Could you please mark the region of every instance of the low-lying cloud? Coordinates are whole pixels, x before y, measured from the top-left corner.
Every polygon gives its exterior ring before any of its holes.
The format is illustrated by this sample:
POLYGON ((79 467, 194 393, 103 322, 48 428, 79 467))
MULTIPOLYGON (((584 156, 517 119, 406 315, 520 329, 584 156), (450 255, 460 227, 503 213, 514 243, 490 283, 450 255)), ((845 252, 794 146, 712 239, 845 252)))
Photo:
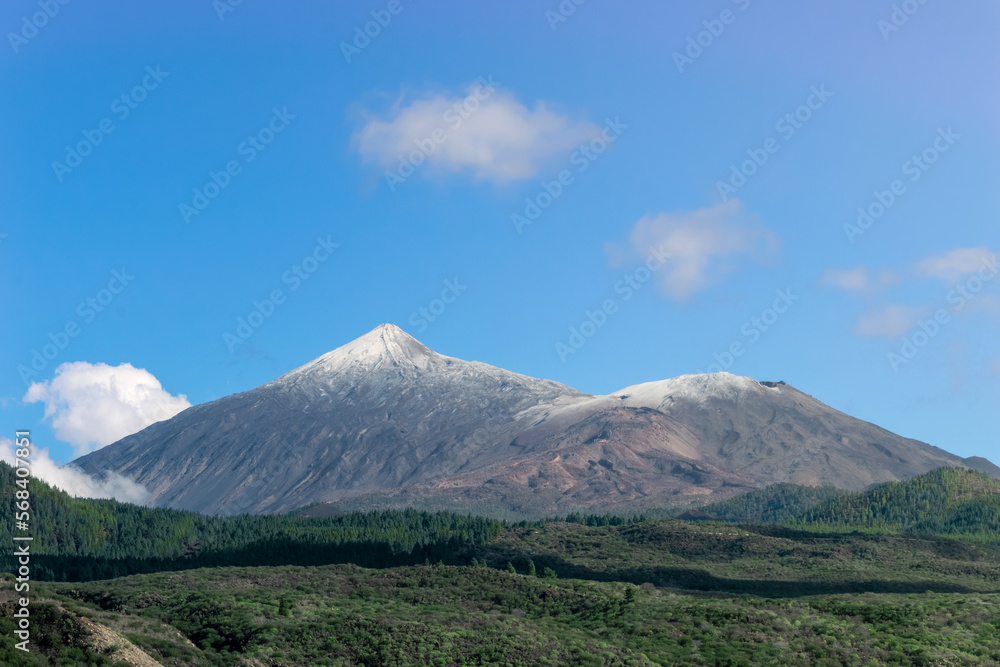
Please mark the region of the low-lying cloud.
MULTIPOLYGON (((98 479, 71 465, 61 466, 52 460, 47 448, 32 447, 29 459, 29 468, 32 476, 76 497, 113 499, 142 505, 150 494, 142 485, 112 472, 107 472, 103 479, 98 479)), ((14 441, 8 438, 0 438, 0 460, 15 466, 14 441)))

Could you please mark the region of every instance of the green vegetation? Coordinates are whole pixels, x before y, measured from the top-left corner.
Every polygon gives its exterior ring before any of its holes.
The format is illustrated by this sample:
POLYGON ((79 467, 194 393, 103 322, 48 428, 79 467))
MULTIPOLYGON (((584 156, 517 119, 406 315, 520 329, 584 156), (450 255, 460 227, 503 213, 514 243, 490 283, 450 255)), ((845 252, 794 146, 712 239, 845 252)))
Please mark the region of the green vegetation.
MULTIPOLYGON (((464 546, 488 542, 504 527, 497 521, 445 513, 428 514, 412 510, 346 514, 334 517, 309 519, 283 515, 214 517, 167 509, 151 509, 109 500, 76 499, 31 477, 33 564, 35 578, 69 581, 111 578, 131 574, 204 567, 300 564, 311 565, 349 562, 374 567, 444 561, 464 546)), ((0 521, 0 541, 10 544, 13 530, 14 468, 0 461, 0 498, 11 519, 0 521)), ((12 552, 0 555, 0 570, 15 571, 12 552)))
POLYGON ((939 470, 903 483, 886 484, 856 495, 780 484, 710 508, 712 516, 756 520, 757 524, 573 515, 560 520, 513 524, 443 513, 387 511, 326 516, 214 517, 71 498, 32 479, 35 522, 32 655, 16 651, 8 612, 0 637, 0 665, 111 665, 110 657, 88 648, 78 618, 88 615, 168 665, 760 665, 1000 665, 1000 542, 996 523, 1000 483, 968 470, 939 470))
POLYGON ((377 570, 338 565, 304 568, 222 568, 135 576, 104 582, 45 585, 47 593, 59 601, 91 610, 102 623, 122 628, 129 623, 176 627, 184 636, 169 639, 140 630, 125 635, 165 665, 235 665, 248 656, 265 665, 804 665, 980 665, 1000 662, 1000 595, 908 594, 828 595, 778 599, 680 594, 646 585, 546 579, 481 567, 414 566, 377 570))
MULTIPOLYGON (((86 634, 78 617, 63 610, 51 603, 33 605, 31 609, 32 637, 30 645, 31 653, 26 653, 16 648, 14 636, 17 625, 12 615, 16 609, 13 602, 0 603, 0 637, 4 638, 0 643, 0 664, 13 666, 40 667, 52 665, 71 665, 83 667, 128 667, 125 663, 116 664, 107 656, 88 647, 86 634)), ((10 586, 10 581, 4 581, 4 587, 10 586)))
POLYGON ((493 542, 478 547, 471 553, 492 568, 502 569, 509 562, 522 574, 529 571, 529 559, 540 570, 551 568, 559 578, 646 583, 669 589, 778 597, 841 593, 996 592, 1000 587, 1000 549, 993 545, 972 543, 936 536, 864 534, 860 533, 804 531, 778 526, 735 526, 718 523, 695 523, 673 520, 657 520, 617 527, 593 528, 574 524, 548 523, 533 527, 514 527, 500 534, 493 542))
POLYGON ((996 543, 1000 537, 1000 482, 979 472, 956 468, 941 468, 903 482, 889 482, 860 493, 840 495, 805 512, 788 525, 819 529, 842 528, 890 533, 931 533, 961 536, 965 539, 996 543))
POLYGON ((778 483, 729 500, 700 507, 699 511, 718 521, 754 524, 779 524, 804 530, 862 532, 884 534, 929 534, 946 535, 979 542, 1000 542, 1000 481, 976 471, 959 468, 941 468, 903 482, 889 482, 858 493, 843 492, 829 487, 815 488, 778 483))
POLYGON ((702 512, 709 514, 717 520, 736 523, 781 523, 794 519, 808 510, 824 502, 840 496, 844 493, 832 487, 809 487, 783 483, 777 483, 762 489, 755 490, 729 500, 703 506, 698 508, 702 512))

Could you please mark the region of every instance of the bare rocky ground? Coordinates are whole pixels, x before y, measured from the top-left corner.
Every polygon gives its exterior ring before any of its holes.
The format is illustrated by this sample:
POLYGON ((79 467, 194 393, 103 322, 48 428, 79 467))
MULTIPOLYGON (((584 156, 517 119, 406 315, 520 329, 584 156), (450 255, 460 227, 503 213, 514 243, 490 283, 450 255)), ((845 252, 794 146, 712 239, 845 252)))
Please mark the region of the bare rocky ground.
MULTIPOLYGON (((112 614, 94 613, 88 609, 87 616, 82 616, 65 607, 57 601, 42 597, 32 596, 32 604, 51 604, 80 624, 86 636, 82 645, 96 652, 106 655, 115 662, 124 662, 137 667, 168 667, 154 659, 145 652, 137 647, 121 633, 125 628, 125 623, 112 614)), ((170 636, 175 642, 178 638, 194 647, 174 629, 155 621, 143 621, 157 634, 165 637, 170 636)), ((13 603, 18 594, 8 588, 2 588, 0 592, 0 607, 5 609, 13 603)), ((132 619, 133 625, 138 622, 132 619)))
POLYGON ((107 654, 115 662, 122 661, 137 667, 164 667, 161 663, 155 660, 124 637, 105 626, 95 622, 85 617, 80 617, 79 620, 90 635, 90 645, 99 652, 107 654))

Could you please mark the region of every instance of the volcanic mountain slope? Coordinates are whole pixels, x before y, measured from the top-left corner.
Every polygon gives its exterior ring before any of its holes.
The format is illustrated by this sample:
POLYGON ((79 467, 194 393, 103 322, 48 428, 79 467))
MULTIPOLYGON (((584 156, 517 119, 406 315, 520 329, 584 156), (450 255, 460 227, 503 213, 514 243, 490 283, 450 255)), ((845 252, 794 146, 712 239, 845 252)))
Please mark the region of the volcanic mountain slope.
POLYGON ((455 474, 474 461, 493 455, 496 444, 510 442, 520 429, 519 416, 539 405, 576 400, 584 395, 558 383, 530 378, 479 363, 462 361, 436 354, 394 326, 384 324, 368 334, 258 388, 191 408, 77 461, 86 471, 117 470, 145 485, 151 493, 148 504, 220 513, 280 511, 362 490, 394 488, 436 476, 455 474))
POLYGON ((808 486, 833 486, 844 489, 860 489, 876 483, 913 477, 939 466, 964 465, 992 474, 1000 471, 984 459, 964 459, 922 442, 897 436, 873 424, 852 418, 835 410, 784 382, 758 382, 749 378, 719 373, 686 376, 628 387, 617 393, 625 405, 655 409, 691 427, 699 441, 702 453, 708 460, 725 463, 726 467, 757 478, 808 486))
POLYGON ((88 472, 115 471, 148 487, 148 504, 221 514, 288 511, 313 502, 336 502, 352 506, 395 505, 443 506, 520 516, 535 516, 579 509, 599 511, 722 499, 773 482, 820 483, 856 490, 875 482, 906 478, 943 465, 972 465, 957 456, 851 418, 782 383, 762 383, 724 373, 683 377, 630 387, 607 396, 588 396, 558 383, 523 376, 488 365, 438 355, 393 325, 381 325, 370 333, 256 389, 194 407, 74 462, 88 472))

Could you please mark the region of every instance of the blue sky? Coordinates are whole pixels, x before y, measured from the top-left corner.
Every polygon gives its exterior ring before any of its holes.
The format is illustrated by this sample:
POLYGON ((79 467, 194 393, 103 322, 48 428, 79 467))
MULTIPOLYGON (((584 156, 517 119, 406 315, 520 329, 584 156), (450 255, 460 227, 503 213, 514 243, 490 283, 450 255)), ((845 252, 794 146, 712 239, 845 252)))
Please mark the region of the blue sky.
POLYGON ((997 456, 1000 397, 998 235, 1000 7, 986 0, 777 4, 743 0, 702 3, 500 2, 462 6, 443 2, 279 3, 188 0, 152 5, 13 0, 0 9, 2 112, 8 129, 0 137, 0 265, 4 325, 0 330, 0 437, 26 427, 58 463, 186 406, 250 389, 390 321, 443 354, 482 361, 598 394, 681 374, 721 369, 763 380, 784 380, 838 409, 964 456, 997 456))

